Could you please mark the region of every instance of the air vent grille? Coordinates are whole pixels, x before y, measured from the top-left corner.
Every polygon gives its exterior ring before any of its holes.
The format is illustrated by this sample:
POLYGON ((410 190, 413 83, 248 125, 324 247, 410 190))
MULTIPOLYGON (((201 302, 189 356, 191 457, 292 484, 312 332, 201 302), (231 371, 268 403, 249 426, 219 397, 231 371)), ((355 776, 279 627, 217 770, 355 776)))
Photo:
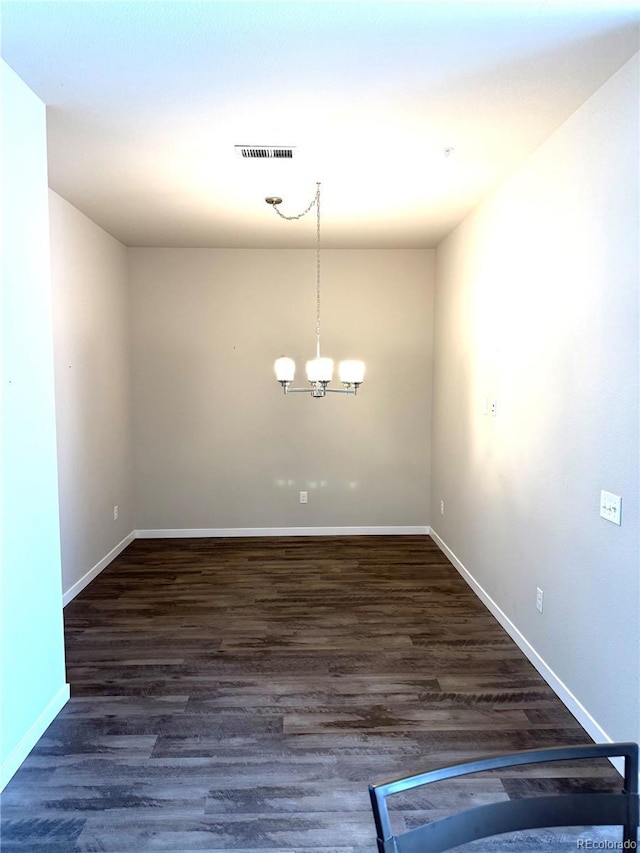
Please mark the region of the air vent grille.
POLYGON ((292 159, 294 155, 295 147, 289 146, 257 146, 237 145, 235 148, 237 155, 244 159, 292 159))

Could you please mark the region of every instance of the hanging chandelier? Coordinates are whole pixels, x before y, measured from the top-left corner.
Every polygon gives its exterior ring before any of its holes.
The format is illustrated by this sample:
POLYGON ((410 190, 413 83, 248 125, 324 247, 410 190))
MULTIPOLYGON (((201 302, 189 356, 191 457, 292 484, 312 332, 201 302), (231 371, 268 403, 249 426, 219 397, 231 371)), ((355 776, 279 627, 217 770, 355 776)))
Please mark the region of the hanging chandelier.
POLYGON ((328 393, 357 394, 358 389, 364 378, 365 370, 365 362, 358 360, 346 360, 339 363, 338 372, 343 388, 328 388, 329 383, 333 380, 334 360, 327 357, 321 357, 320 340, 321 269, 320 264, 320 183, 317 183, 317 189, 314 197, 306 209, 300 214, 289 216, 284 215, 278 208, 283 199, 276 196, 269 196, 265 200, 283 220, 296 220, 302 218, 315 206, 316 210, 316 357, 306 362, 306 375, 311 387, 291 388, 295 373, 295 363, 293 359, 285 356, 276 359, 274 366, 277 381, 281 384, 285 393, 308 393, 317 398, 324 397, 328 393))

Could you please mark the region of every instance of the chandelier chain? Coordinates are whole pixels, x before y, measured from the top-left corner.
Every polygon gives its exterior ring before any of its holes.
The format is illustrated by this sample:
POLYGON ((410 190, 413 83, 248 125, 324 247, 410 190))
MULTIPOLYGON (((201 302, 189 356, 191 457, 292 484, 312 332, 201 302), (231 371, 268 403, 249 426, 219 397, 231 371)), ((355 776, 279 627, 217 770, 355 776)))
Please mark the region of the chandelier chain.
MULTIPOLYGON (((272 205, 274 210, 280 218, 290 221, 294 220, 298 220, 304 217, 319 201, 319 188, 320 184, 317 184, 318 188, 314 197, 305 210, 298 214, 294 215, 284 215, 279 209, 277 203, 272 205)), ((279 198, 278 201, 282 201, 279 198)))
POLYGON ((316 357, 320 358, 320 314, 321 292, 320 255, 320 182, 317 182, 317 189, 314 197, 305 210, 298 214, 294 215, 284 215, 278 208, 277 204, 272 204, 273 208, 281 218, 289 221, 300 219, 310 212, 314 205, 316 206, 316 357))
POLYGON ((320 312, 321 290, 320 259, 320 183, 317 183, 317 187, 315 199, 316 209, 317 214, 316 219, 316 357, 320 358, 320 312))

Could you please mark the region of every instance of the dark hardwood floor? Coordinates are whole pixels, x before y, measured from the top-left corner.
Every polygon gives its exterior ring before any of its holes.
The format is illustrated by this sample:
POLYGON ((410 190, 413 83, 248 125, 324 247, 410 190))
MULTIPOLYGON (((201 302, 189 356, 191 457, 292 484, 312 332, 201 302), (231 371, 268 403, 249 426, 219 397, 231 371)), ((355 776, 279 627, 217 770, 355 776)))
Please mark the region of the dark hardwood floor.
MULTIPOLYGON (((367 783, 484 753, 590 741, 588 737, 429 538, 399 537, 137 540, 65 609, 68 678, 72 696, 2 795, 2 853, 70 853, 74 851, 188 851, 374 853, 376 844, 367 791, 367 783)), ((395 817, 403 824, 488 801, 538 792, 619 786, 620 779, 606 761, 578 765, 558 764, 553 772, 535 767, 449 783, 417 806, 404 805, 395 817)), ((469 850, 577 850, 574 836, 536 833, 518 839, 472 845, 469 850)))

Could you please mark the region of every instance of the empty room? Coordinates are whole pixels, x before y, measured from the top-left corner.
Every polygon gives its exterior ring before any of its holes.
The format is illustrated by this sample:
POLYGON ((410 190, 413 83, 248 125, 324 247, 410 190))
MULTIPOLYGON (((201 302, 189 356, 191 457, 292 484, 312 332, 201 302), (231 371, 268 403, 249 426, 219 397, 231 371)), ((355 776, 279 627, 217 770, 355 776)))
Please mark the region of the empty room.
POLYGON ((2 482, 0 848, 7 853, 193 851, 356 853, 444 849, 467 842, 469 851, 617 849, 637 831, 637 744, 640 740, 640 17, 636 3, 328 2, 4 2, 0 5, 2 48, 2 482), (520 818, 490 838, 489 825, 509 806, 520 818), (498 754, 508 759, 465 772, 458 766, 498 754), (377 810, 390 788, 391 825, 377 810), (411 792, 387 780, 421 777, 411 792), (455 778, 430 779, 445 766, 455 778))

